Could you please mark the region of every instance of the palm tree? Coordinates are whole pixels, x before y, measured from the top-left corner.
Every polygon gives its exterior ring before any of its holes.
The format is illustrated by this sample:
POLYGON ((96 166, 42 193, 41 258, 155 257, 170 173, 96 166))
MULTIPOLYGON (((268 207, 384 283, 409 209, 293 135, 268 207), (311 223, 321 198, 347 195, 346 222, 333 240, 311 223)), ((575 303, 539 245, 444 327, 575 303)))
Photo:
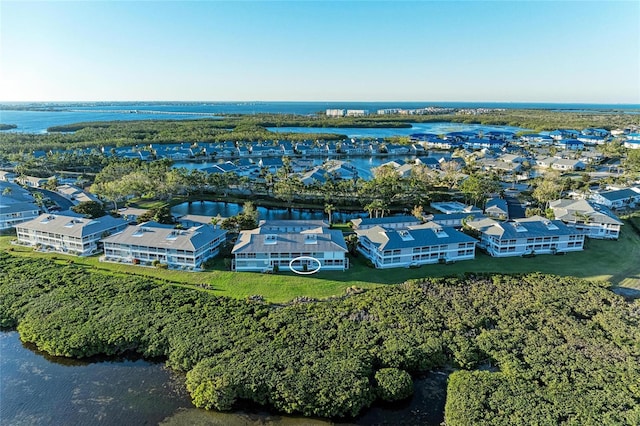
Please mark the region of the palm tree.
POLYGON ((327 203, 326 203, 324 207, 324 212, 328 214, 328 220, 330 227, 332 223, 332 212, 335 211, 335 207, 333 204, 327 203))

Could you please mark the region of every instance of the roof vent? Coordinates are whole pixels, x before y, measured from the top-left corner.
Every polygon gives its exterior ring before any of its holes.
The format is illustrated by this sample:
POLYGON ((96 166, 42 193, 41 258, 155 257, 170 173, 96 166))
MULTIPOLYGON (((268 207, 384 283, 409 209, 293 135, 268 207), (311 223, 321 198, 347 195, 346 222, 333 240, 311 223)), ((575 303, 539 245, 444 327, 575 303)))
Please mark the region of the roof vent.
POLYGON ((317 244, 317 235, 315 234, 305 234, 304 243, 305 244, 317 244))
POLYGON ((406 230, 401 230, 399 231, 398 232, 399 237, 400 236, 403 241, 413 241, 414 239, 412 235, 406 230))
POLYGON ((548 230, 557 230, 559 229, 558 226, 549 220, 545 220, 544 223, 548 230))
POLYGON ((267 234, 266 236, 265 234, 264 244, 267 245, 275 245, 277 242, 277 236, 274 234, 267 234))
POLYGON ((435 235, 439 238, 444 238, 448 237, 448 234, 442 229, 444 228, 438 228, 434 229, 434 231, 435 235))
POLYGON ((526 232, 528 231, 521 223, 517 222, 513 222, 513 225, 517 233, 518 232, 526 232))

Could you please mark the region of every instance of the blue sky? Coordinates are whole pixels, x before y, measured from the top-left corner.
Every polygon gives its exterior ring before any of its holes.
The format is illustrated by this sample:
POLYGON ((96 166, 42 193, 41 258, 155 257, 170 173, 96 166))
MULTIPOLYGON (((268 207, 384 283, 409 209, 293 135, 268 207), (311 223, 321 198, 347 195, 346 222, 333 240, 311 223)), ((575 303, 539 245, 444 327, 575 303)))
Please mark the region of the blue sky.
POLYGON ((0 101, 162 100, 225 101, 233 100, 452 101, 640 103, 640 2, 634 1, 334 1, 189 1, 45 1, 41 2, 2 0, 0 4, 0 101))

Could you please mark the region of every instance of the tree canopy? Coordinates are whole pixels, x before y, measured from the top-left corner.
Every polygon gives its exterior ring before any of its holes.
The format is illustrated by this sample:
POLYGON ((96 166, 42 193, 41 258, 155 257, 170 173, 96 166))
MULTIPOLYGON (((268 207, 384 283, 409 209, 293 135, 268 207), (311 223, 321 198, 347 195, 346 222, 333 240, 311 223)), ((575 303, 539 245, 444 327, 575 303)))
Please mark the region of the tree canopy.
POLYGON ((149 357, 164 357, 171 368, 187 372, 187 387, 196 406, 226 410, 235 407, 238 401, 251 400, 282 412, 327 417, 353 417, 379 398, 391 400, 403 398, 410 392, 407 376, 449 366, 455 370, 449 380, 445 417, 448 425, 497 424, 639 424, 640 412, 640 301, 630 303, 606 289, 606 284, 539 274, 516 276, 499 275, 417 280, 320 302, 275 306, 252 300, 236 300, 214 296, 205 290, 176 287, 160 281, 128 275, 110 275, 72 265, 60 265, 51 260, 19 258, 3 252, 0 256, 0 327, 17 327, 22 339, 53 355, 83 357, 133 352, 149 357))

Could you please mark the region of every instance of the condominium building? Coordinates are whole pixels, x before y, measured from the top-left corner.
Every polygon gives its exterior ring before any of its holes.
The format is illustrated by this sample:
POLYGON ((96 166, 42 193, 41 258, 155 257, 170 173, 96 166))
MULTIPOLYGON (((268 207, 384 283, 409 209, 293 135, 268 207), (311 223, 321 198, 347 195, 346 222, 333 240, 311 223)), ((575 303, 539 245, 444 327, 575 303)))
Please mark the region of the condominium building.
POLYGON ((618 239, 621 227, 624 223, 612 212, 606 207, 591 201, 585 200, 560 199, 550 202, 549 206, 553 211, 556 218, 562 221, 569 226, 574 228, 591 238, 602 239, 618 239))
POLYGON ((405 229, 386 229, 380 226, 355 231, 359 239, 358 250, 374 264, 376 268, 387 268, 417 266, 424 264, 474 259, 475 255, 475 247, 477 240, 451 227, 443 227, 433 222, 428 222, 418 226, 411 226, 405 229))
POLYGON ((16 225, 16 230, 19 244, 36 246, 60 252, 85 256, 97 252, 101 247, 100 240, 106 236, 123 230, 128 224, 125 220, 107 215, 96 219, 89 219, 69 213, 53 214, 45 213, 36 218, 26 222, 16 225))
POLYGON ((146 265, 150 265, 157 261, 173 269, 199 269, 206 260, 217 255, 221 245, 226 239, 226 231, 210 225, 195 226, 188 229, 175 229, 173 225, 165 225, 154 222, 147 222, 134 226, 129 226, 121 232, 103 239, 105 260, 110 261, 146 265))
POLYGON ((260 272, 272 270, 276 267, 283 270, 293 269, 298 272, 305 272, 316 269, 325 270, 346 270, 349 265, 346 255, 348 251, 344 238, 341 231, 331 230, 323 221, 300 221, 265 221, 256 229, 241 232, 232 251, 234 256, 233 269, 237 271, 256 271, 260 272))
POLYGON ((479 233, 480 239, 478 247, 487 251, 491 256, 500 257, 540 254, 552 254, 583 250, 585 234, 580 231, 566 225, 561 220, 551 220, 538 216, 534 216, 529 218, 500 222, 489 218, 468 222, 467 225, 479 233))

